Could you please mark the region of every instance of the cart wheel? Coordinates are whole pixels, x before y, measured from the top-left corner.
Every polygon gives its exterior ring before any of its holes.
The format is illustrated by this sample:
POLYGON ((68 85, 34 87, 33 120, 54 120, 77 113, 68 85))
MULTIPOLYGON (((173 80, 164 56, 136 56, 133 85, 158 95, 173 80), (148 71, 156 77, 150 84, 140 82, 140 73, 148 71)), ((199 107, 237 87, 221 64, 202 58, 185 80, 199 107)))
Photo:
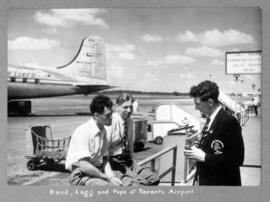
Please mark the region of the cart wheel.
POLYGON ((163 138, 159 136, 155 138, 155 143, 160 145, 161 144, 163 143, 163 138))
POLYGON ((27 162, 27 166, 28 170, 32 171, 36 169, 36 164, 35 160, 30 160, 27 162))

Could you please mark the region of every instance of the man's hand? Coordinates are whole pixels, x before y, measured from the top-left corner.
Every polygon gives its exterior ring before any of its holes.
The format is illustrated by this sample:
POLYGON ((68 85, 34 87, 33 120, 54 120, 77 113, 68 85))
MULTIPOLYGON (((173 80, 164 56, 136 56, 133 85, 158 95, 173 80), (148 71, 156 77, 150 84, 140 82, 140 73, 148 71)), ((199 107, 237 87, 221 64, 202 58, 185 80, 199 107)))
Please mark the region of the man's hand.
POLYGON ((184 150, 184 154, 187 158, 196 160, 200 162, 204 162, 205 160, 205 154, 206 156, 205 152, 204 152, 200 149, 195 146, 191 147, 190 149, 186 149, 184 150))
POLYGON ((109 179, 109 183, 110 181, 113 185, 118 186, 122 186, 123 185, 121 180, 114 176, 115 177, 112 177, 109 179))

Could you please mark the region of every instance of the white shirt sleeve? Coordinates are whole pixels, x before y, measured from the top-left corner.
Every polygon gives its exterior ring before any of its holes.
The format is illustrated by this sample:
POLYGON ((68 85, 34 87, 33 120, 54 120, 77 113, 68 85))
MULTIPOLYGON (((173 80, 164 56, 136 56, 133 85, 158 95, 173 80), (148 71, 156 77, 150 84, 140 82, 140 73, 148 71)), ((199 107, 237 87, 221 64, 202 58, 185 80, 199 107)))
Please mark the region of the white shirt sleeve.
POLYGON ((89 136, 85 130, 76 130, 73 135, 73 147, 72 149, 74 154, 75 154, 74 158, 75 157, 74 161, 78 161, 78 160, 86 157, 90 157, 91 155, 89 148, 89 141, 92 141, 89 138, 89 136))

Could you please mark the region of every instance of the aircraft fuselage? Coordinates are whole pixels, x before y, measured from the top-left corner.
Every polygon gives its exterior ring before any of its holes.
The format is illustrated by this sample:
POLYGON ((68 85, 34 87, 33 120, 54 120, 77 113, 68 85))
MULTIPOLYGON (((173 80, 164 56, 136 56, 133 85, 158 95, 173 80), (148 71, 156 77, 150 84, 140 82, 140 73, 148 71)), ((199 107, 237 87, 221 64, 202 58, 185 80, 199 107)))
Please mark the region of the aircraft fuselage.
POLYGON ((92 82, 90 83, 89 81, 83 85, 79 85, 83 82, 79 82, 79 79, 75 79, 75 77, 68 76, 57 73, 50 71, 39 69, 35 69, 23 67, 9 67, 8 74, 8 100, 17 99, 37 98, 48 97, 60 96, 78 94, 89 94, 98 91, 107 89, 110 87, 104 82, 96 80, 98 79, 91 78, 92 82))

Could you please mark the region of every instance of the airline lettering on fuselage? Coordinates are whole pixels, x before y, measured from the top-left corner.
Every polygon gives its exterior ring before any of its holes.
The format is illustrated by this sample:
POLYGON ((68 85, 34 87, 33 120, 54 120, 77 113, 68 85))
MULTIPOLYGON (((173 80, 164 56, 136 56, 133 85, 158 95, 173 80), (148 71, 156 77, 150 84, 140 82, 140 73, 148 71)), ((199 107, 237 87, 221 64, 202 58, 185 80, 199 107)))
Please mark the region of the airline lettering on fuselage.
POLYGON ((8 71, 8 77, 23 78, 28 78, 32 79, 35 78, 35 74, 34 73, 24 72, 14 72, 8 71))

